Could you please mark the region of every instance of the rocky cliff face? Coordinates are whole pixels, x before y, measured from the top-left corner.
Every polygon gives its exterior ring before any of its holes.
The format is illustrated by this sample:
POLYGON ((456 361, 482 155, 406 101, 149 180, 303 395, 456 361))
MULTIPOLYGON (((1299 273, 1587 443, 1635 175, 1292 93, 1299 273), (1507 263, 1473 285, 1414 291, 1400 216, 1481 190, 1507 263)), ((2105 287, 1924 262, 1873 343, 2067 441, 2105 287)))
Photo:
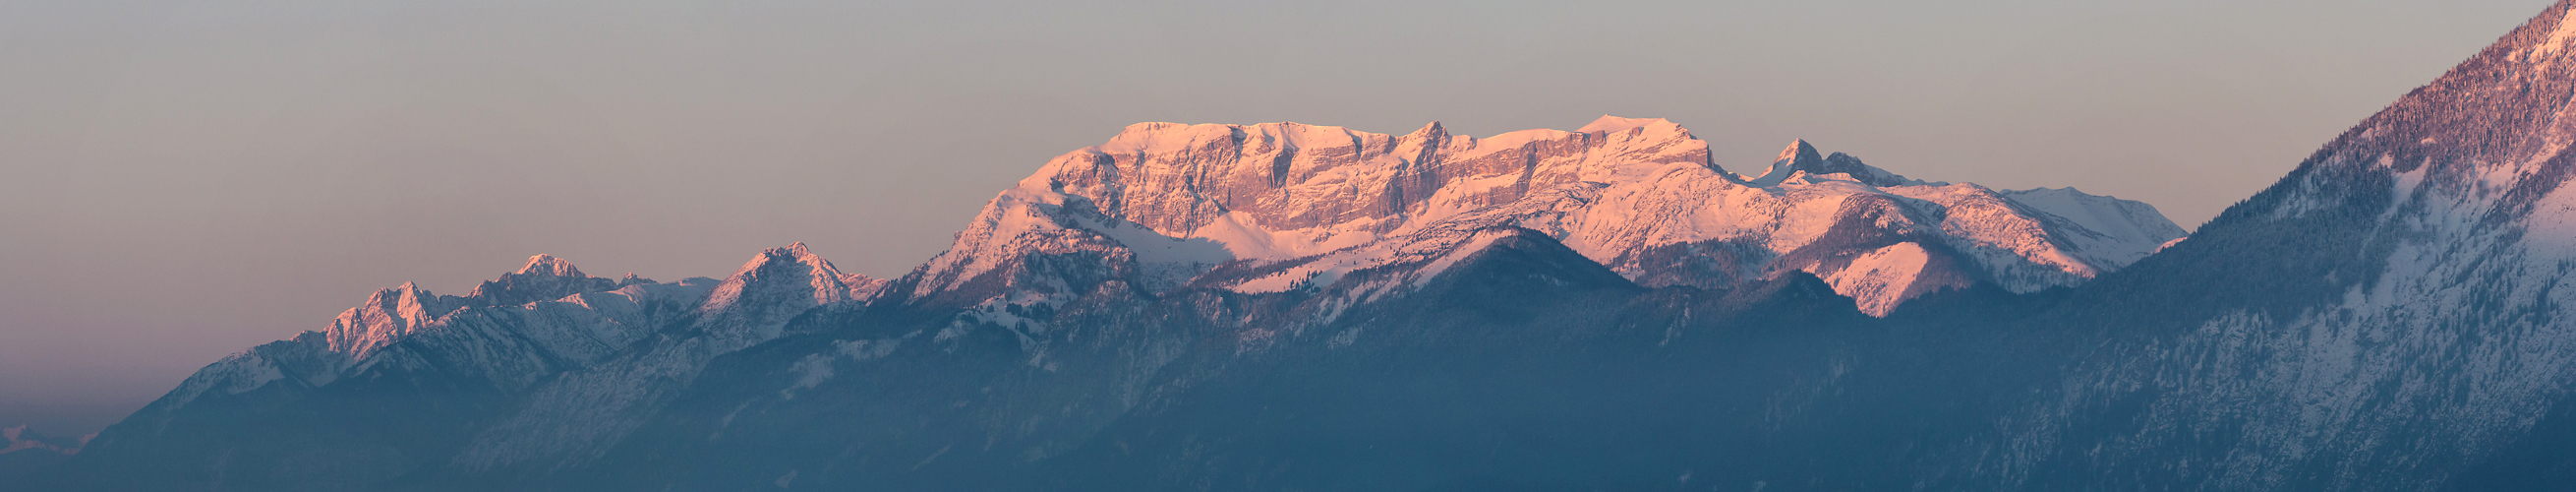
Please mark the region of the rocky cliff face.
MULTIPOLYGON (((1170 284, 1226 263, 1273 264, 1321 255, 1348 257, 1353 250, 1390 249, 1426 231, 1510 225, 1542 231, 1622 274, 1651 286, 1684 285, 1722 289, 1795 270, 1822 276, 1873 314, 1885 314, 1904 301, 1934 290, 1993 284, 2018 292, 2073 285, 2133 262, 2184 232, 2147 205, 2072 192, 1999 192, 1971 184, 1931 183, 1907 179, 1838 153, 1826 158, 1804 141, 1795 142, 1763 177, 1749 178, 1724 171, 1710 161, 1706 144, 1666 120, 1605 117, 1576 131, 1528 130, 1483 139, 1450 135, 1436 123, 1401 137, 1301 124, 1226 125, 1139 124, 1106 143, 1060 156, 997 200, 933 271, 962 278, 980 271, 960 255, 1008 255, 1007 234, 981 228, 1021 217, 1049 217, 1047 228, 1096 230, 1131 247, 1170 284)), ((1255 293, 1308 278, 1244 278, 1238 288, 1255 293)), ((1315 275, 1312 268, 1284 270, 1281 275, 1315 275)))

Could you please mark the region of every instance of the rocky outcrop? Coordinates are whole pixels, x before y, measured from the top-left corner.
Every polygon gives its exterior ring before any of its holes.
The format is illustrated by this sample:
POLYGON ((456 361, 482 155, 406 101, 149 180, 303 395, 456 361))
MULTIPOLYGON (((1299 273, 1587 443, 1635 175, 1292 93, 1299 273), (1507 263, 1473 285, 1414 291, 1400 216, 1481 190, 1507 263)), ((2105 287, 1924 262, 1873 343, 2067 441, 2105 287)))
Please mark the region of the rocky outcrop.
MULTIPOLYGON (((999 255, 1020 238, 981 226, 1029 216, 1051 224, 1034 230, 1087 230, 1131 243, 1131 251, 1172 250, 1171 261, 1143 258, 1185 279, 1225 262, 1275 263, 1359 248, 1467 220, 1485 221, 1507 213, 1515 225, 1545 232, 1626 276, 1653 286, 1678 285, 1723 288, 1795 270, 1826 277, 1877 315, 1923 293, 1990 283, 2019 293, 2072 285, 2127 265, 2184 232, 2145 204, 2063 191, 2025 203, 2016 192, 1907 179, 1839 153, 1828 157, 1803 140, 1793 143, 1765 175, 1751 179, 1724 171, 1710 161, 1706 144, 1669 120, 1605 117, 1576 131, 1528 130, 1481 139, 1448 134, 1437 122, 1402 137, 1291 123, 1252 125, 1135 124, 1105 144, 1062 155, 995 201, 949 255, 999 255), (1014 211, 1035 203, 1056 211, 1040 213, 1014 211), (2107 217, 2086 206, 2119 210, 2107 217)), ((975 264, 944 255, 932 269, 946 279, 974 272, 975 264)))

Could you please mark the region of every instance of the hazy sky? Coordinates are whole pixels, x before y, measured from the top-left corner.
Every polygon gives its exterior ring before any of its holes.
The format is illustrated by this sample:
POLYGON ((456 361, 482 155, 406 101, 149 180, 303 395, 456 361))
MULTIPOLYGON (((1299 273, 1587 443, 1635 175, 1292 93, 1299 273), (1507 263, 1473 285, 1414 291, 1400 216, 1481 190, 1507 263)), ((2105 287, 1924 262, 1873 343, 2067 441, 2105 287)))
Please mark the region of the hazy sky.
POLYGON ((1759 169, 1793 137, 1914 177, 2013 188, 2064 186, 2153 203, 2188 228, 2273 181, 2326 140, 2504 34, 2550 2, 2536 0, 1567 2, 1195 1, 271 1, 0 1, 0 423, 75 434, 94 431, 158 396, 198 367, 250 346, 320 328, 375 289, 410 281, 452 295, 547 252, 600 276, 722 277, 760 250, 801 240, 848 271, 895 277, 936 253, 985 200, 1055 155, 1103 140, 1132 122, 1301 122, 1401 134, 1434 119, 1465 135, 1579 126, 1602 114, 1669 118, 1695 131, 1729 170, 1759 169))

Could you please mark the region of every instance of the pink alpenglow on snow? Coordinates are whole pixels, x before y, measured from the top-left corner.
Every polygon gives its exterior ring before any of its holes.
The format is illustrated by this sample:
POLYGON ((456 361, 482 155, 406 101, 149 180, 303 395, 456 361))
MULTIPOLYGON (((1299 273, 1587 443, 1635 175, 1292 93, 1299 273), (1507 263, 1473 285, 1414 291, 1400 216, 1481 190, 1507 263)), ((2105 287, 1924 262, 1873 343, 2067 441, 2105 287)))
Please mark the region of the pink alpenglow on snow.
POLYGON ((1642 285, 1723 288, 1794 272, 1816 275, 1874 315, 1885 315, 1907 299, 1938 290, 1989 283, 2017 293, 2073 285, 2127 265, 2186 233, 2147 204, 2063 190, 2008 190, 1910 179, 1797 140, 1756 177, 1729 172, 1711 160, 1707 144, 1670 120, 1604 117, 1575 131, 1523 130, 1485 138, 1451 135, 1438 122, 1401 136, 1293 123, 1242 125, 1136 123, 1103 144, 1060 155, 990 203, 949 251, 925 266, 937 293, 980 277, 1031 250, 1091 241, 1122 247, 1166 286, 1178 286, 1221 264, 1299 262, 1266 276, 1221 280, 1232 291, 1265 292, 1331 281, 1346 271, 1415 260, 1466 244, 1481 228, 1516 227, 1539 231, 1642 285))

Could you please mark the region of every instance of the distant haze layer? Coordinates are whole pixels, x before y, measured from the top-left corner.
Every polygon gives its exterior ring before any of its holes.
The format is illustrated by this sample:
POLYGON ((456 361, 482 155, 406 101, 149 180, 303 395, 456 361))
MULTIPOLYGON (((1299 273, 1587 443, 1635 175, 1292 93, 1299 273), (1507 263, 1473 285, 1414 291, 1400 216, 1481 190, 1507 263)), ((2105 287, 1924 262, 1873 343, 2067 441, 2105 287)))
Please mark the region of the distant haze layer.
POLYGON ((2548 2, 2381 1, 1547 2, 1140 1, 1136 2, 383 2, 0 1, 0 279, 0 428, 25 423, 52 434, 91 433, 157 396, 195 368, 249 346, 317 328, 376 289, 413 281, 440 293, 460 293, 543 252, 601 276, 721 276, 765 248, 803 241, 847 271, 894 278, 929 257, 988 199, 1056 154, 1099 142, 1133 122, 1303 122, 1398 134, 1437 119, 1458 135, 1579 126, 1602 114, 1670 118, 1708 140, 1717 165, 1756 174, 1791 139, 1804 138, 1907 176, 2008 188, 2067 187, 2151 203, 2188 228, 2274 181, 2324 141, 2518 25, 2548 2))

